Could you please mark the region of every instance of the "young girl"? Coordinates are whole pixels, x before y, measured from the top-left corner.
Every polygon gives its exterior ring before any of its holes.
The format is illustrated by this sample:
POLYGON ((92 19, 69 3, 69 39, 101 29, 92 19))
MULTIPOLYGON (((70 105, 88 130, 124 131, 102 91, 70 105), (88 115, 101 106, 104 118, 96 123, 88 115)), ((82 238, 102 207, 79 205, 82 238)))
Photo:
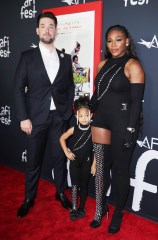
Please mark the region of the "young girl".
POLYGON ((93 149, 91 135, 91 128, 90 124, 92 115, 89 108, 89 97, 81 97, 74 102, 74 107, 76 111, 77 122, 77 126, 69 128, 60 138, 60 142, 64 152, 68 159, 70 159, 70 174, 72 186, 71 194, 72 198, 72 209, 70 213, 70 220, 76 220, 77 218, 81 218, 85 216, 85 204, 88 192, 88 183, 91 172, 94 177, 96 170, 96 164, 94 159, 92 164, 93 149), (66 142, 66 140, 73 135, 73 143, 72 150, 68 149, 66 142), (78 209, 78 195, 80 189, 80 203, 78 209))

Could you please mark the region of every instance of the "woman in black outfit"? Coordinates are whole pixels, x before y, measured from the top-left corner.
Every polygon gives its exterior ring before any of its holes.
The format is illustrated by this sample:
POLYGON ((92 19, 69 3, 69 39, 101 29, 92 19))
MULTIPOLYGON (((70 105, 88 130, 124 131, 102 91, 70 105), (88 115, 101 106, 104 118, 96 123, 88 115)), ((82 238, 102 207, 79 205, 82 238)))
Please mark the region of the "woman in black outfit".
POLYGON ((107 206, 105 204, 105 196, 110 183, 110 173, 111 165, 113 170, 112 173, 116 182, 115 185, 116 189, 116 205, 108 231, 110 233, 114 233, 119 232, 122 220, 123 211, 130 185, 129 165, 136 141, 140 124, 141 105, 144 91, 144 72, 134 50, 134 44, 132 38, 127 29, 124 26, 116 25, 111 27, 107 30, 106 37, 106 60, 99 63, 98 68, 98 73, 95 80, 95 91, 91 99, 91 108, 94 113, 94 118, 92 124, 92 138, 96 160, 96 176, 95 180, 96 190, 96 212, 93 221, 89 224, 93 228, 99 227, 101 223, 102 218, 108 210, 107 206))

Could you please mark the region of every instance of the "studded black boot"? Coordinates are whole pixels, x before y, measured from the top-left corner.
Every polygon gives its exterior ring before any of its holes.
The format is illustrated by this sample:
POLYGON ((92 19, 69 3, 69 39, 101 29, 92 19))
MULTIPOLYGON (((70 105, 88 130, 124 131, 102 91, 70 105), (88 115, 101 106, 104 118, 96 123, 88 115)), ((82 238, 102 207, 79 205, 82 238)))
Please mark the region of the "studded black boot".
POLYGON ((70 220, 76 220, 78 216, 77 210, 78 198, 78 186, 76 185, 72 185, 71 193, 72 199, 72 209, 70 213, 70 220))

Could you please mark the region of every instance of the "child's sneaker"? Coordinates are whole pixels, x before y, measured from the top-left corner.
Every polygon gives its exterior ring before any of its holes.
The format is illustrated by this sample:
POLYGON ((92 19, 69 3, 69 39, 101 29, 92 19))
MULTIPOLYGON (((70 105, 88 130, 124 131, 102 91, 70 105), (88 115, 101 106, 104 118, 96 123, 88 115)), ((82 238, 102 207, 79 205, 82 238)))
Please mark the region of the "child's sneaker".
POLYGON ((85 210, 80 208, 77 210, 77 218, 83 218, 85 215, 85 210))
POLYGON ((78 210, 71 210, 70 215, 70 220, 76 220, 78 217, 78 210))

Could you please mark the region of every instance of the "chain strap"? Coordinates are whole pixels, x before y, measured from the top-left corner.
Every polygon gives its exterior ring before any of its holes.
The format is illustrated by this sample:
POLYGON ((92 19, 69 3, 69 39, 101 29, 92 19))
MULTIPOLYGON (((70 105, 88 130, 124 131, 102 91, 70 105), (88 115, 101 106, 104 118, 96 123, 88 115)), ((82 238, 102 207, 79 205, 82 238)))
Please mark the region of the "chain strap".
POLYGON ((75 147, 77 144, 82 138, 86 133, 88 131, 84 132, 74 146, 73 149, 75 151, 82 148, 87 142, 90 138, 92 134, 91 131, 87 138, 85 142, 80 145, 80 146, 75 148, 75 147))
POLYGON ((98 97, 97 100, 100 100, 107 91, 115 75, 120 71, 122 67, 119 67, 110 79, 106 88, 100 96, 99 95, 100 89, 100 85, 105 75, 117 65, 115 64, 111 67, 103 74, 98 83, 97 94, 98 97))

